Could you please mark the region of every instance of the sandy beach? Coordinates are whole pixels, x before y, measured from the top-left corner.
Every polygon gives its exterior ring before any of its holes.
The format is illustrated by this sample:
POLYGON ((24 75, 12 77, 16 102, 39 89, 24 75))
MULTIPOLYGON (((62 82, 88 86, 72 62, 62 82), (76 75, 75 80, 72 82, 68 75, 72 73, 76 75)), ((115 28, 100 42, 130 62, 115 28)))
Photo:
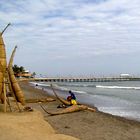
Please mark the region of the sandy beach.
MULTIPOLYGON (((44 91, 36 88, 32 86, 30 86, 28 82, 21 82, 20 85, 24 93, 26 101, 26 107, 32 107, 33 111, 30 112, 26 111, 19 112, 16 106, 12 107, 13 112, 9 112, 8 105, 7 108, 7 113, 3 113, 3 106, 1 103, 0 108, 1 112, 0 113, 0 122, 1 120, 0 127, 1 131, 0 132, 0 140, 8 140, 12 138, 14 140, 27 140, 31 139, 38 140, 79 140, 77 139, 84 140, 139 140, 140 136, 140 122, 134 121, 104 113, 100 112, 92 112, 87 110, 66 114, 51 116, 42 110, 41 105, 49 111, 54 112, 63 109, 57 107, 60 103, 54 96, 50 96, 44 91)), ((13 99, 13 103, 11 100, 11 104, 16 105, 13 99)))
POLYGON ((139 24, 140 20, 140 0, 136 0, 132 1, 128 0, 36 0, 32 1, 26 0, 0 0, 0 140, 140 140, 140 62, 140 28, 139 24))
POLYGON ((139 140, 140 136, 140 122, 124 119, 126 118, 119 117, 104 113, 100 112, 92 112, 85 110, 86 111, 81 111, 68 114, 59 115, 53 116, 51 116, 43 111, 40 106, 40 103, 29 103, 29 100, 34 98, 35 99, 43 99, 41 98, 50 99, 52 98, 56 100, 55 101, 47 102, 43 102, 41 103, 47 110, 52 112, 57 110, 61 110, 56 107, 61 103, 52 95, 52 97, 46 95, 48 94, 44 93, 45 91, 40 90, 33 87, 29 86, 28 82, 23 82, 19 84, 21 85, 21 87, 24 92, 26 100, 28 101, 27 105, 30 106, 39 111, 43 114, 45 120, 53 127, 56 132, 57 133, 69 135, 82 140, 139 140))

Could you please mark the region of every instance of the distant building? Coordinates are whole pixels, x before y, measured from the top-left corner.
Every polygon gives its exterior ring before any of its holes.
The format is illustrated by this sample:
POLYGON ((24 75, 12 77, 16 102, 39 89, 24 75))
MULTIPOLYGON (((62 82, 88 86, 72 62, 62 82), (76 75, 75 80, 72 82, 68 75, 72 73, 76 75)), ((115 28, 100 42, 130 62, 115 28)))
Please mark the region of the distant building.
POLYGON ((132 76, 129 74, 120 74, 120 77, 124 78, 128 78, 132 76))
POLYGON ((26 70, 22 73, 18 73, 18 75, 16 76, 20 77, 31 78, 32 76, 32 75, 29 70, 26 70))

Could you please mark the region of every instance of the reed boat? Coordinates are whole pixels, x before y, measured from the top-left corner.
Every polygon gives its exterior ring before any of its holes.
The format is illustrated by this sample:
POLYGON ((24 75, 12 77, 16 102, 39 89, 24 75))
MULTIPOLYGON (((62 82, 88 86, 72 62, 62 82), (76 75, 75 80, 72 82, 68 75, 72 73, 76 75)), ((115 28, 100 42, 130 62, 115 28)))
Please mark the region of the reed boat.
POLYGON ((86 110, 88 109, 88 107, 83 105, 73 105, 62 110, 54 112, 50 112, 46 110, 48 109, 45 108, 41 105, 40 104, 41 107, 44 111, 52 116, 55 115, 65 114, 79 111, 86 110))
POLYGON ((6 53, 5 46, 2 35, 3 35, 4 32, 9 25, 7 25, 5 29, 1 32, 0 33, 0 99, 3 104, 4 102, 4 91, 3 90, 4 86, 3 86, 5 74, 6 74, 6 69, 7 65, 6 58, 6 53))
POLYGON ((71 105, 71 103, 64 99, 58 96, 54 89, 52 84, 50 85, 54 94, 59 101, 65 105, 71 105))
POLYGON ((15 52, 17 47, 15 47, 12 53, 9 63, 8 67, 7 65, 6 56, 6 51, 5 46, 2 35, 10 24, 10 22, 4 29, 1 33, 0 31, 0 99, 2 104, 4 104, 4 110, 6 113, 6 105, 8 102, 8 98, 6 97, 8 92, 11 92, 13 96, 16 100, 16 102, 20 102, 23 106, 25 104, 24 97, 24 95, 15 77, 12 66, 13 64, 13 60, 15 52))
POLYGON ((62 110, 54 112, 51 112, 49 111, 40 104, 41 108, 47 113, 50 115, 57 115, 70 113, 84 110, 88 110, 94 112, 98 111, 97 110, 96 108, 92 108, 88 106, 80 104, 75 105, 71 105, 70 102, 69 102, 66 100, 58 96, 54 89, 52 85, 51 86, 53 91, 56 97, 59 101, 65 105, 68 105, 68 107, 62 110))
POLYGON ((9 78, 10 80, 12 89, 15 96, 18 102, 19 102, 23 105, 25 105, 25 102, 24 95, 18 83, 14 74, 13 67, 12 69, 13 64, 13 60, 17 47, 16 45, 13 51, 9 62, 8 69, 9 78))

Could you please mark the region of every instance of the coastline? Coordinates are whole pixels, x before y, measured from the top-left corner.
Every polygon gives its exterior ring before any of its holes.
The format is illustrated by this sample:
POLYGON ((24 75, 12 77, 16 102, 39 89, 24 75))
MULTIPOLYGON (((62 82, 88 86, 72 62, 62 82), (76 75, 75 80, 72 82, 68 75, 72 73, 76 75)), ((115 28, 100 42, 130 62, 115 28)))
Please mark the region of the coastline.
MULTIPOLYGON (((44 118, 56 131, 58 133, 69 135, 78 138, 82 140, 94 140, 92 139, 100 140, 104 139, 107 140, 115 140, 119 139, 124 140, 132 139, 135 140, 139 140, 140 134, 140 122, 135 121, 133 120, 129 120, 125 118, 120 117, 101 112, 97 112, 83 111, 66 114, 61 115, 51 116, 44 112, 40 107, 38 103, 28 103, 28 106, 30 106, 38 110, 43 113, 44 117, 44 118)), ((46 92, 35 88, 31 86, 30 86, 28 82, 20 82, 21 87, 24 92, 26 100, 28 98, 43 98, 41 97, 49 98, 46 93, 46 92)), ((41 103, 50 111, 54 111, 58 110, 57 107, 60 103, 55 98, 54 96, 51 96, 52 99, 53 97, 56 101, 41 103)))

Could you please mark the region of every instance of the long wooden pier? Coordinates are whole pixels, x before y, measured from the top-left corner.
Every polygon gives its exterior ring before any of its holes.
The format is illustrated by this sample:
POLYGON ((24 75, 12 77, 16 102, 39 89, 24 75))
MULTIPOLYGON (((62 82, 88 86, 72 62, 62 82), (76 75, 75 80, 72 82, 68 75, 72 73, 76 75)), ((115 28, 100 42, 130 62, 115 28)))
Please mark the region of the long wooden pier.
POLYGON ((140 77, 135 78, 137 77, 125 77, 127 78, 121 77, 110 77, 96 78, 51 78, 47 77, 49 78, 34 78, 30 79, 30 80, 42 82, 109 82, 124 81, 140 81, 140 77))

